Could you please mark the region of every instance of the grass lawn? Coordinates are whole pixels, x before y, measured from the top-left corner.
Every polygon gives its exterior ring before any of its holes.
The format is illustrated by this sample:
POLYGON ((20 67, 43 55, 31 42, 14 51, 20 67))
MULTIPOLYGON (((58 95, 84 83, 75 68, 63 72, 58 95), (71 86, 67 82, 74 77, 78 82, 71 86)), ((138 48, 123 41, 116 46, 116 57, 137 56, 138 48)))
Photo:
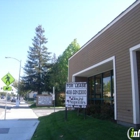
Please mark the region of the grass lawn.
POLYGON ((34 104, 34 103, 33 99, 32 101, 26 101, 26 103, 30 105, 34 104))
POLYGON ((121 126, 109 121, 105 120, 100 120, 90 117, 86 117, 88 118, 84 119, 83 115, 77 116, 77 113, 74 111, 68 111, 67 117, 68 115, 68 119, 66 122, 64 118, 65 114, 65 112, 64 111, 60 111, 47 116, 41 117, 39 118, 40 122, 34 135, 32 138, 32 140, 128 140, 127 136, 127 132, 128 128, 126 127, 121 126))

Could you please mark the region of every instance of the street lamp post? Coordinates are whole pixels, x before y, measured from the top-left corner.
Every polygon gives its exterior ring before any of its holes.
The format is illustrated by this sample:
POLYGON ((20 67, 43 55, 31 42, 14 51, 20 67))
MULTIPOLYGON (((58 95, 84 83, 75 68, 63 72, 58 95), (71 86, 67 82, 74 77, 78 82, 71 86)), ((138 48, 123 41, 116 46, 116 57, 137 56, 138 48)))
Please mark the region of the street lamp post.
POLYGON ((20 63, 19 69, 19 73, 18 86, 18 96, 17 94, 18 105, 19 107, 19 95, 20 87, 19 86, 20 82, 20 78, 21 66, 21 60, 19 60, 13 57, 5 57, 6 59, 10 58, 8 59, 14 59, 20 63))

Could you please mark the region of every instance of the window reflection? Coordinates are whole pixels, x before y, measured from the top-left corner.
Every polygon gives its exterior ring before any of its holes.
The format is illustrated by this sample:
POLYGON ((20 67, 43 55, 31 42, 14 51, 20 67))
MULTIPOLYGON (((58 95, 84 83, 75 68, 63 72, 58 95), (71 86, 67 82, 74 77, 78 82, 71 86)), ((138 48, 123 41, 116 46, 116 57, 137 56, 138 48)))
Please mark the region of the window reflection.
POLYGON ((89 103, 91 103, 91 102, 94 97, 93 98, 94 94, 93 96, 94 90, 94 81, 93 77, 90 77, 89 80, 88 84, 89 82, 88 94, 89 92, 88 96, 89 94, 89 100, 90 98, 89 103))
POLYGON ((95 92, 96 90, 95 94, 95 98, 101 98, 101 74, 100 74, 96 76, 96 80, 95 85, 96 89, 95 92))
POLYGON ((115 102, 113 100, 114 96, 114 83, 113 70, 109 71, 108 71, 104 73, 93 76, 88 79, 88 84, 89 86, 88 90, 89 104, 96 103, 96 102, 101 103, 101 102, 103 103, 104 102, 112 104, 115 102))
POLYGON ((110 72, 103 73, 103 96, 104 102, 106 102, 111 103, 111 84, 112 86, 111 81, 111 72, 109 71, 110 72))
POLYGON ((110 72, 107 72, 103 74, 103 98, 110 98, 111 96, 111 76, 110 72))

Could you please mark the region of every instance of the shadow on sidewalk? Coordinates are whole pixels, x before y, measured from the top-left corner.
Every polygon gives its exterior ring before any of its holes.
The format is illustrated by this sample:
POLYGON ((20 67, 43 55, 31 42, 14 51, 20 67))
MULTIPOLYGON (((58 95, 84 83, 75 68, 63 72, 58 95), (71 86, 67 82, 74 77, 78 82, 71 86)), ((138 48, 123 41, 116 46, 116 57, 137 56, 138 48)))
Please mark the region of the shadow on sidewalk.
POLYGON ((13 106, 12 109, 31 109, 27 106, 13 106))
MULTIPOLYGON (((10 106, 7 106, 7 109, 9 110, 14 107, 10 106)), ((5 109, 5 106, 0 105, 0 108, 5 109)))
MULTIPOLYGON (((23 109, 21 108, 26 109, 30 109, 27 105, 23 106, 25 105, 21 104, 19 106, 13 105, 14 106, 8 105, 7 104, 7 108, 8 110, 13 109, 23 109)), ((0 108, 5 109, 5 104, 1 105, 0 104, 0 108)))

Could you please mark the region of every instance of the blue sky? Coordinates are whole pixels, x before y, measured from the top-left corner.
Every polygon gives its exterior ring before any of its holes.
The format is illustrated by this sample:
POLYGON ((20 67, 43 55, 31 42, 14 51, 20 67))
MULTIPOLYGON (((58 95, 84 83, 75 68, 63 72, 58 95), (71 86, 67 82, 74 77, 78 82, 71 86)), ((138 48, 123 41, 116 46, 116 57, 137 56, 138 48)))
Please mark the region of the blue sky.
MULTIPOLYGON (((84 45, 87 41, 110 22, 130 5, 136 0, 21 0, 1 0, 0 3, 0 47, 0 62, 1 66, 0 73, 0 79, 9 72, 16 79, 18 79, 19 66, 19 62, 13 59, 5 59, 6 56, 11 57, 18 58, 16 59, 22 60, 22 66, 23 68, 27 59, 27 51, 29 50, 29 46, 32 46, 32 39, 35 35, 35 29, 38 25, 42 25, 45 30, 45 35, 47 39, 48 37, 48 42, 46 46, 50 52, 54 53, 58 56, 62 54, 69 44, 76 38, 80 46, 84 45)), ((23 69, 20 74, 23 75, 23 69)))

